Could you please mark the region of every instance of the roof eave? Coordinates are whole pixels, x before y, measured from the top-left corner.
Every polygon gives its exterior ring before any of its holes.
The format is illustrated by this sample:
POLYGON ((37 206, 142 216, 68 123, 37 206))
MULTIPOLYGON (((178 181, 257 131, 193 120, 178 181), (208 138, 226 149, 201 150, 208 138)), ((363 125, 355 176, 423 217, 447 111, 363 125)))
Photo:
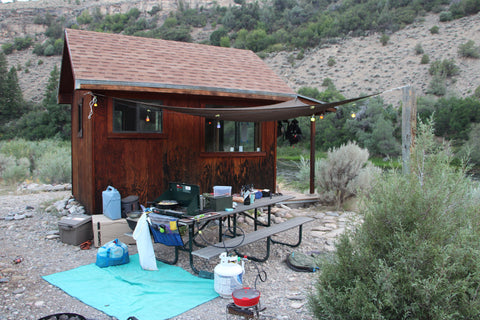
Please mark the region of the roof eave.
POLYGON ((210 96, 247 97, 261 97, 267 99, 282 101, 296 97, 297 93, 278 92, 254 90, 225 88, 201 86, 178 85, 174 84, 137 82, 115 81, 77 79, 75 82, 75 90, 102 90, 144 92, 164 93, 187 94, 205 95, 210 96))

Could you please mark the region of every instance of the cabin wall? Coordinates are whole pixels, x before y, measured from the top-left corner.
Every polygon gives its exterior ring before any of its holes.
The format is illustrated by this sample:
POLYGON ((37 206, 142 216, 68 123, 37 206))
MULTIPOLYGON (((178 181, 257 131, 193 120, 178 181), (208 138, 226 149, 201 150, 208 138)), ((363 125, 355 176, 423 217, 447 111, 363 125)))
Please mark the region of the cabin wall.
POLYGON ((87 211, 91 212, 95 204, 94 193, 92 189, 93 179, 93 163, 92 159, 93 149, 92 137, 93 125, 93 119, 87 119, 90 111, 89 105, 92 96, 83 91, 77 91, 74 95, 73 102, 71 108, 72 133, 71 137, 72 155, 72 192, 76 199, 83 204, 87 211), (81 115, 79 114, 80 109, 81 115))
MULTIPOLYGON (((112 135, 110 122, 113 108, 113 97, 129 99, 160 100, 165 104, 186 107, 201 107, 211 104, 238 105, 251 105, 268 104, 268 101, 228 100, 228 98, 207 98, 198 96, 133 94, 118 92, 110 92, 98 97, 98 107, 94 108, 93 121, 87 121, 91 132, 91 139, 85 139, 85 128, 83 141, 72 139, 72 157, 75 164, 75 171, 72 166, 74 185, 74 195, 86 208, 89 214, 102 213, 102 193, 109 185, 118 189, 122 198, 131 195, 138 195, 142 204, 153 200, 166 190, 169 181, 200 185, 200 192, 213 192, 213 185, 232 185, 232 192, 239 192, 242 185, 253 183, 255 187, 275 190, 276 122, 262 122, 262 152, 238 152, 204 153, 204 118, 167 111, 163 111, 163 133, 156 138, 146 138, 141 135, 127 136, 112 135), (92 173, 89 179, 87 170, 92 173)), ((75 114, 72 110, 72 125, 75 114)))

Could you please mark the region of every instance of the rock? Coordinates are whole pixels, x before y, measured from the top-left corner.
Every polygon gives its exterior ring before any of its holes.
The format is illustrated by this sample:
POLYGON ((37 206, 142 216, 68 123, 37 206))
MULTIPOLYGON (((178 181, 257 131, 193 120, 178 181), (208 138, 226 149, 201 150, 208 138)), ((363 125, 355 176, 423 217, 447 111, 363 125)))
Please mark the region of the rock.
POLYGON ((44 301, 40 300, 39 300, 35 302, 34 305, 36 307, 40 307, 44 305, 45 303, 44 301))
POLYGON ((14 216, 14 220, 22 220, 26 218, 27 217, 23 214, 17 214, 14 216))
POLYGON ((294 302, 290 304, 290 307, 294 309, 299 309, 303 307, 305 303, 306 302, 294 302))
POLYGON ((325 235, 326 238, 335 238, 339 236, 341 234, 345 232, 345 228, 341 228, 334 230, 326 234, 325 235))
POLYGON ((324 213, 328 216, 338 217, 339 216, 338 212, 335 212, 329 211, 324 213))
POLYGON ((333 230, 334 229, 330 227, 325 225, 325 226, 320 225, 315 227, 314 228, 313 226, 312 231, 319 231, 328 232, 333 230))
POLYGON ((18 288, 12 291, 14 292, 11 293, 16 294, 20 294, 22 293, 27 289, 24 287, 20 288, 18 288))
POLYGON ((320 231, 311 231, 311 233, 310 233, 313 237, 318 238, 323 238, 325 236, 326 232, 320 231))
POLYGON ((297 293, 293 293, 286 296, 286 298, 290 300, 305 300, 306 297, 304 295, 297 293))
POLYGON ((285 221, 286 220, 280 217, 274 216, 273 215, 272 219, 275 224, 279 224, 285 221))

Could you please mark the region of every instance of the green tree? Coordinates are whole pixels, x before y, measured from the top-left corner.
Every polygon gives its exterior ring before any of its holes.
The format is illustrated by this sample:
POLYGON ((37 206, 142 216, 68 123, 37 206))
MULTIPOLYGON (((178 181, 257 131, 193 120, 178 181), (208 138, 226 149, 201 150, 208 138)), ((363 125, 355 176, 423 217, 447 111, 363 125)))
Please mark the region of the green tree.
POLYGON ((71 125, 71 117, 69 108, 65 105, 61 105, 57 104, 57 96, 59 76, 59 71, 56 65, 50 74, 49 81, 46 88, 45 96, 40 105, 34 107, 19 120, 16 129, 18 135, 26 139, 33 140, 39 140, 49 138, 57 138, 65 140, 70 139, 71 125))
POLYGON ((9 115, 7 109, 8 107, 6 103, 7 99, 7 92, 8 87, 7 82, 7 76, 8 72, 7 65, 7 61, 3 52, 0 52, 0 125, 2 125, 9 121, 9 115))
POLYGON ((0 126, 1 124, 0 135, 4 135, 7 128, 5 125, 9 122, 18 118, 19 118, 23 111, 24 103, 22 92, 19 85, 16 67, 11 67, 7 73, 7 66, 5 57, 3 53, 0 53, 0 126))
POLYGON ((467 140, 471 124, 480 122, 480 101, 473 97, 468 97, 464 99, 455 97, 438 99, 435 105, 434 119, 435 123, 435 133, 439 136, 445 137, 451 140, 455 140, 458 142, 467 140))

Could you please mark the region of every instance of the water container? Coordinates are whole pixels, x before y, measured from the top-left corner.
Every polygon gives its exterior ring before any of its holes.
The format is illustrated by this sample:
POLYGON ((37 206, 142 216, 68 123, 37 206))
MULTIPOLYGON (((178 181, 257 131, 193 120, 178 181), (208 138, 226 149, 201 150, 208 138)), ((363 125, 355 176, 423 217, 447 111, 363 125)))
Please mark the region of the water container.
POLYGON ((238 257, 227 257, 225 252, 220 255, 221 263, 217 265, 214 269, 214 290, 223 298, 232 298, 232 294, 234 290, 239 289, 243 287, 242 283, 243 279, 244 268, 240 265, 238 257))
POLYGON ((103 214, 109 218, 113 220, 121 219, 121 199, 120 194, 117 189, 109 185, 106 190, 102 192, 103 204, 103 214))

